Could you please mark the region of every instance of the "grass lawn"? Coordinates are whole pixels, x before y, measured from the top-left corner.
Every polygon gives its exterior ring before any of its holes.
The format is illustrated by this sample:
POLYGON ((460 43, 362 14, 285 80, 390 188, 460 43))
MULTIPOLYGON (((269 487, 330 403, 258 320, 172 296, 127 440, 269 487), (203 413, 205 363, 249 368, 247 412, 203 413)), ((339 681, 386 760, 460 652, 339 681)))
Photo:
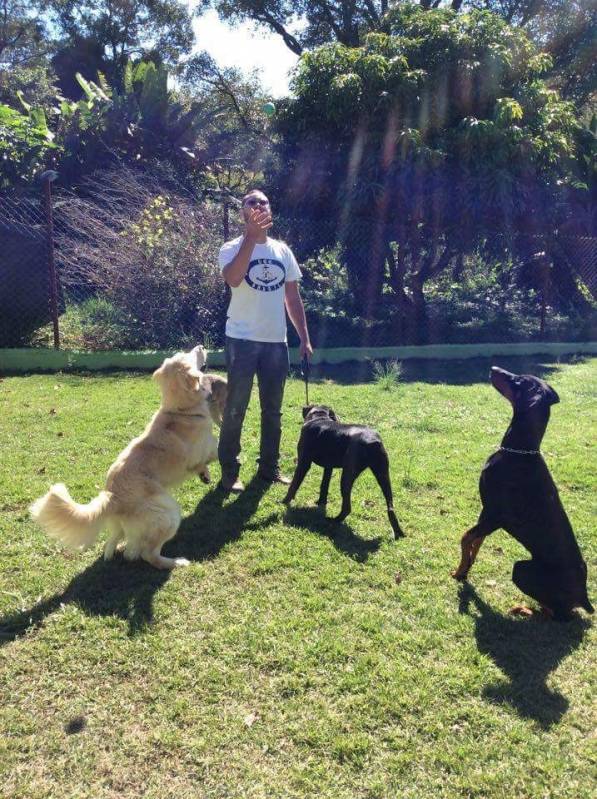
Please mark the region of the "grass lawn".
MULTIPOLYGON (((253 479, 259 435, 256 396, 246 420, 243 476, 249 490, 224 501, 196 478, 176 491, 185 516, 178 535, 164 552, 189 558, 191 566, 168 575, 141 563, 102 562, 101 545, 84 554, 67 554, 31 524, 26 507, 53 482, 64 480, 76 500, 87 501, 98 492, 113 457, 142 429, 157 405, 156 387, 146 374, 6 376, 0 383, 0 797, 18 798, 279 799, 285 798, 384 799, 462 797, 525 799, 581 799, 595 795, 596 655, 594 625, 584 612, 565 625, 508 615, 508 608, 525 600, 510 580, 513 561, 525 556, 521 547, 503 532, 496 532, 481 550, 467 589, 448 576, 459 560, 459 538, 479 512, 478 477, 483 462, 499 443, 510 418, 508 403, 488 384, 488 360, 457 363, 405 364, 399 386, 387 391, 361 369, 338 367, 314 375, 309 399, 332 405, 344 420, 372 423, 381 432, 389 452, 397 513, 408 537, 392 543, 382 495, 369 471, 355 484, 352 515, 338 528, 314 508, 321 470, 312 469, 287 515, 281 503, 284 487, 261 488, 253 479)), ((597 601, 596 541, 594 536, 596 359, 561 363, 499 359, 499 365, 544 376, 561 394, 542 446, 589 567, 589 596, 597 601)), ((282 469, 291 474, 305 391, 301 381, 290 379, 285 400, 282 469)), ((340 509, 338 475, 330 488, 329 515, 340 509)))

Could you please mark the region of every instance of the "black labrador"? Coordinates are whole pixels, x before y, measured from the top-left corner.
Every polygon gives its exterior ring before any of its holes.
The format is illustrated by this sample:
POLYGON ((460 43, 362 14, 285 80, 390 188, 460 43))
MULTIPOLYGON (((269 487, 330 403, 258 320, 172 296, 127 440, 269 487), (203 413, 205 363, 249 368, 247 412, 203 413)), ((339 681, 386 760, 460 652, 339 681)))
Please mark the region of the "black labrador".
POLYGON ((386 501, 388 517, 395 537, 404 535, 393 508, 393 498, 389 475, 389 460, 380 436, 376 431, 366 426, 341 423, 331 408, 319 405, 310 405, 303 408, 304 423, 299 437, 297 466, 283 503, 290 505, 313 462, 324 469, 317 505, 324 507, 327 503, 328 491, 333 468, 342 468, 341 485, 342 507, 336 521, 343 521, 351 511, 351 491, 356 478, 369 467, 377 479, 386 501))
POLYGON ((593 612, 586 590, 587 569, 554 482, 539 449, 550 415, 550 406, 560 401, 558 395, 546 382, 532 375, 517 375, 497 367, 491 367, 491 383, 513 406, 513 417, 498 451, 491 455, 484 466, 480 479, 480 493, 483 506, 477 524, 465 533, 461 541, 462 560, 452 577, 465 581, 484 539, 497 528, 503 528, 530 552, 533 559, 515 562, 511 578, 519 589, 536 601, 557 620, 568 619, 575 606, 593 612))

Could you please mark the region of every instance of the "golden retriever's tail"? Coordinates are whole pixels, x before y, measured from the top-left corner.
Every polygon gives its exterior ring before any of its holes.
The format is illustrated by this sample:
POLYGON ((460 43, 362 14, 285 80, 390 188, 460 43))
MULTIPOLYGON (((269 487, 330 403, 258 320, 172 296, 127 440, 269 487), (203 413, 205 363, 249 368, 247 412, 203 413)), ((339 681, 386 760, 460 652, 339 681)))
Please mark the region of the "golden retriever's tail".
POLYGON ((61 484, 55 484, 50 489, 47 494, 34 502, 29 509, 31 516, 42 528, 49 535, 59 540, 68 548, 83 550, 92 545, 96 540, 110 512, 110 504, 113 496, 110 492, 103 491, 86 505, 76 503, 71 497, 65 485, 61 484))

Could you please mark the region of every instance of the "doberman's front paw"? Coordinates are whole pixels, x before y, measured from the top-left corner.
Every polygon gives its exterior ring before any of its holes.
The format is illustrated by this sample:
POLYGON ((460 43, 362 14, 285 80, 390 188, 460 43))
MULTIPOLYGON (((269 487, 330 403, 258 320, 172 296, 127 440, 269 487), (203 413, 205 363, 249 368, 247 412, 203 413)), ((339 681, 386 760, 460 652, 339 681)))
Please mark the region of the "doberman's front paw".
POLYGON ((462 582, 466 581, 468 576, 468 571, 458 569, 452 572, 451 571, 451 576, 456 580, 462 582))
POLYGON ((526 617, 533 617, 534 613, 533 609, 527 606, 523 605, 517 605, 510 608, 508 612, 511 615, 526 617))

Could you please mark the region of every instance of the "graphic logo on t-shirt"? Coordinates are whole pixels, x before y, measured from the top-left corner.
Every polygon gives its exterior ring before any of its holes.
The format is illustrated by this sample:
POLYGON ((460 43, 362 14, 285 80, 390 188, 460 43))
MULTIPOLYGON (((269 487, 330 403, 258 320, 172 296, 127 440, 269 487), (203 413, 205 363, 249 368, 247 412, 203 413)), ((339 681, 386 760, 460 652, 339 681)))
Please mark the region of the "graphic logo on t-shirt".
POLYGON ((278 290, 284 285, 285 279, 285 267, 280 261, 267 258, 259 258, 251 261, 245 279, 251 288, 260 291, 269 292, 278 290))

